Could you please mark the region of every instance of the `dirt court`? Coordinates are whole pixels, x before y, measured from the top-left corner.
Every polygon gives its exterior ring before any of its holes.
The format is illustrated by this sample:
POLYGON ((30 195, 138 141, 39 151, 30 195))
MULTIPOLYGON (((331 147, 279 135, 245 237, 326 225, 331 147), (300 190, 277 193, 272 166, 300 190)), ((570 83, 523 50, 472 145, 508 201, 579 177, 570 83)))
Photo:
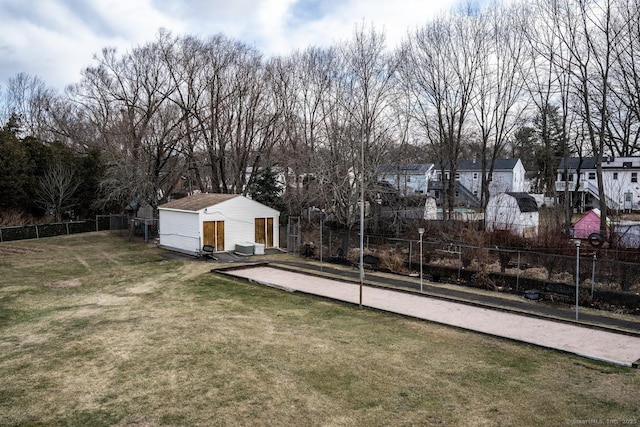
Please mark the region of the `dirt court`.
MULTIPOLYGON (((578 355, 584 357, 619 365, 637 367, 640 362, 640 338, 563 322, 543 319, 427 297, 421 295, 366 286, 362 289, 362 305, 373 308, 495 336, 514 340, 578 355)), ((266 266, 257 266, 223 271, 226 274, 286 290, 306 293, 355 304, 360 304, 360 288, 359 284, 303 274, 266 266)))

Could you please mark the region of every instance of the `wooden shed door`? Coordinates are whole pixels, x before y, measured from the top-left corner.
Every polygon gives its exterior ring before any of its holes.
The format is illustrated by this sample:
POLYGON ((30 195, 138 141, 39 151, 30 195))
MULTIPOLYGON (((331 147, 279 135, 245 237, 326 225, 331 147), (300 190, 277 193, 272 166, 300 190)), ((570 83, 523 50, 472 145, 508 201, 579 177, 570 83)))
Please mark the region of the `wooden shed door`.
POLYGON ((203 240, 204 240, 203 244, 212 246, 218 251, 224 251, 224 221, 203 221, 203 240))
POLYGON ((273 218, 255 218, 255 242, 263 244, 267 247, 274 247, 273 230, 273 218))

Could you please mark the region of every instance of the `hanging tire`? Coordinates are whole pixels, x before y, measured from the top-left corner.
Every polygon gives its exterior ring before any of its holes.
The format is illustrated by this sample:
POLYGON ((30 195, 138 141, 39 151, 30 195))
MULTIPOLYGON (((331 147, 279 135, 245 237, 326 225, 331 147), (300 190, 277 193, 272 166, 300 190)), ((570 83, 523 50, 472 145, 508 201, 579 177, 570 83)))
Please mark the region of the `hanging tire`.
POLYGON ((588 236, 588 240, 591 245, 595 247, 599 247, 603 245, 604 243, 604 239, 602 235, 598 233, 592 233, 588 236))

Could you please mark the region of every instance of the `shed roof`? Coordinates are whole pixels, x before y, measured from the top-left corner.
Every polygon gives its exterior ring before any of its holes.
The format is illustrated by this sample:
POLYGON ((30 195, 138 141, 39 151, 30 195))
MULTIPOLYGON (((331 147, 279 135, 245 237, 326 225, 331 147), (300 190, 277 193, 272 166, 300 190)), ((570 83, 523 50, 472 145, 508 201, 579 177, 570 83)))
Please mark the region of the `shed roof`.
POLYGON ((183 198, 174 200, 159 206, 159 208, 166 209, 171 209, 191 211, 195 212, 208 207, 212 206, 239 196, 238 194, 203 193, 201 193, 183 198))
POLYGON ((534 197, 529 194, 525 192, 507 192, 508 195, 516 199, 520 210, 520 212, 538 212, 538 208, 537 203, 534 197))

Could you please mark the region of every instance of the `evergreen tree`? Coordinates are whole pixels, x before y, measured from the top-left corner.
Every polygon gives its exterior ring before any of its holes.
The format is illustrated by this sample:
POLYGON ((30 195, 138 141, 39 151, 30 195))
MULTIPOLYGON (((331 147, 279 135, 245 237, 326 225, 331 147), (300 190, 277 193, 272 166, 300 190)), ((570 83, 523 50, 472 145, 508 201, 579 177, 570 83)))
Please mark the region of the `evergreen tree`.
POLYGON ((254 200, 277 210, 285 214, 286 207, 281 195, 282 189, 276 174, 271 167, 267 167, 258 173, 253 181, 249 186, 248 191, 248 195, 254 200))
POLYGON ((17 117, 12 116, 7 123, 0 131, 0 208, 14 208, 27 209, 29 201, 29 184, 26 179, 29 173, 30 156, 27 149, 21 142, 17 135, 19 128, 17 117))

